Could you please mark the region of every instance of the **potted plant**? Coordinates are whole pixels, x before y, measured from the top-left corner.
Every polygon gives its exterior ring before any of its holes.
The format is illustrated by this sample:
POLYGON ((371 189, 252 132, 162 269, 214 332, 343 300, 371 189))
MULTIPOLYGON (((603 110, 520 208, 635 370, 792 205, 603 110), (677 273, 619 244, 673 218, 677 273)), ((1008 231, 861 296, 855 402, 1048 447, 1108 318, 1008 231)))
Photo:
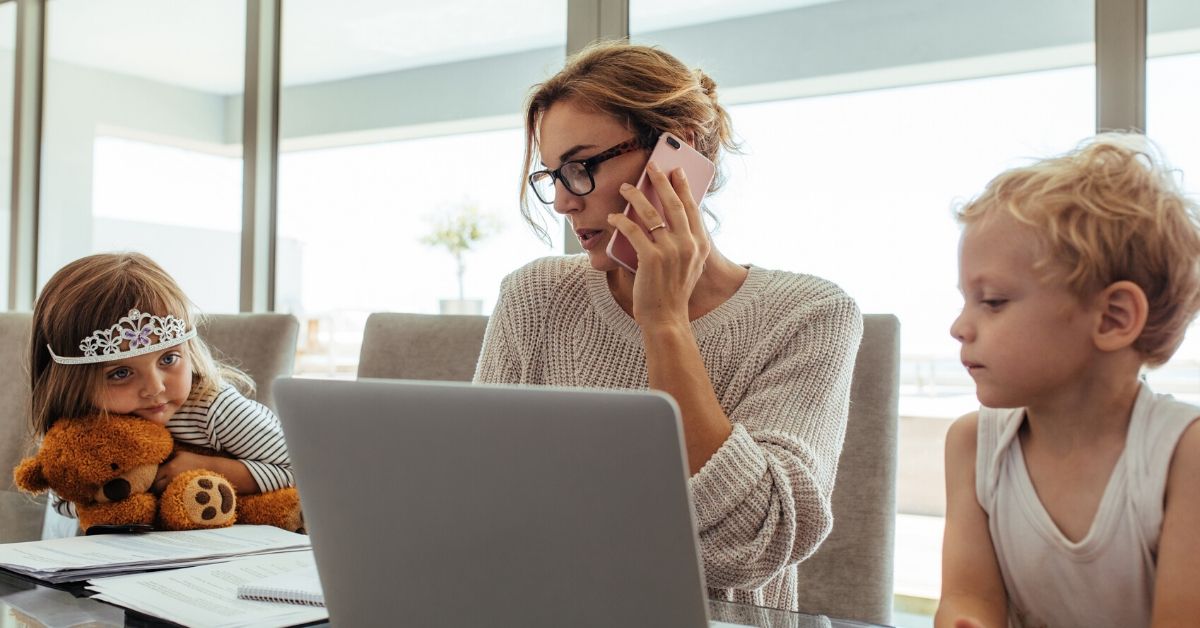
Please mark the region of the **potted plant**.
POLYGON ((448 211, 440 213, 430 218, 432 230, 420 240, 424 244, 445 249, 454 257, 456 265, 458 295, 457 299, 440 299, 440 312, 444 314, 481 314, 483 302, 479 299, 465 299, 464 278, 465 268, 464 255, 473 249, 476 245, 499 231, 500 226, 494 217, 481 212, 477 201, 466 200, 454 206, 448 211))

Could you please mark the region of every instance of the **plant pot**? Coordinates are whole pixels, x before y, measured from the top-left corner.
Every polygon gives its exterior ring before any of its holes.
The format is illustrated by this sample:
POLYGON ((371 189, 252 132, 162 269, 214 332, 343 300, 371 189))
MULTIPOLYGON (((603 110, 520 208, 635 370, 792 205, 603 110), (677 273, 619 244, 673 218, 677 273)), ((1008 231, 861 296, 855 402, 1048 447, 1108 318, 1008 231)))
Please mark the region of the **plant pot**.
POLYGON ((442 314, 465 315, 480 315, 482 312, 482 299, 439 299, 439 312, 442 314))

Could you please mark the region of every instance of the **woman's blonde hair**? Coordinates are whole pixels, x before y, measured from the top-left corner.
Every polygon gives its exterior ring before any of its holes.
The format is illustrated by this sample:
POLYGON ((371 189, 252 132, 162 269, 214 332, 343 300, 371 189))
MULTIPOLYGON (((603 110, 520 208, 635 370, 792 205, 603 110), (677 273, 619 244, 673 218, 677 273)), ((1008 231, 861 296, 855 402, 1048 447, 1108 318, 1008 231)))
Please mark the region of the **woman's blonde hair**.
POLYGON ((1080 298, 1086 298, 1116 281, 1129 280, 1141 287, 1149 301, 1148 323, 1133 346, 1151 367, 1167 362, 1182 342, 1186 329, 1200 308, 1200 210, 1195 201, 1186 197, 1154 146, 1139 134, 1105 133, 1091 138, 1069 153, 1004 172, 991 181, 981 195, 964 206, 956 216, 965 226, 998 214, 1009 216, 1032 229, 1042 254, 1037 266, 1050 278, 1061 280, 1080 298))
MULTIPOLYGON (((31 429, 34 435, 44 435, 56 419, 94 414, 93 393, 103 380, 105 363, 66 365, 52 361, 48 346, 59 356, 79 356, 79 342, 99 329, 107 329, 133 309, 159 316, 171 315, 185 320, 187 330, 194 329, 200 321, 194 306, 171 276, 147 256, 136 253, 108 253, 88 256, 71 262, 55 273, 43 288, 34 306, 30 354, 32 397, 31 429)), ((215 359, 203 340, 197 335, 186 343, 192 367, 194 392, 211 392, 230 382, 248 392, 253 389, 253 383, 244 373, 215 359)))
POLYGON ((568 59, 561 70, 545 82, 535 85, 525 104, 525 149, 520 192, 522 215, 543 239, 548 239, 545 228, 533 219, 529 204, 528 176, 537 163, 538 131, 542 117, 553 104, 568 100, 588 110, 608 114, 632 131, 645 147, 652 147, 662 132, 669 132, 691 141, 695 149, 718 165, 717 174, 709 188, 710 192, 718 190, 724 181, 719 155, 721 147, 733 151, 737 150, 728 113, 718 102, 715 82, 704 71, 690 69, 675 57, 657 48, 618 41, 594 43, 568 59))

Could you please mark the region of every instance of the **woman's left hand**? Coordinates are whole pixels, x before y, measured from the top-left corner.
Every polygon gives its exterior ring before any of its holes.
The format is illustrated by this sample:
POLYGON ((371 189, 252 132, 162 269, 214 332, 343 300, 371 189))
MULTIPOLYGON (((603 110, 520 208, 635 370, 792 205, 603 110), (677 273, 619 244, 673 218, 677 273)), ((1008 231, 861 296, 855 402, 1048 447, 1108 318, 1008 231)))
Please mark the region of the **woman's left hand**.
POLYGON ((661 202, 665 216, 661 215, 637 187, 627 184, 621 186, 620 193, 632 206, 651 233, 647 233, 632 220, 620 213, 609 214, 608 221, 628 238, 638 256, 638 270, 634 275, 633 300, 633 317, 643 329, 672 324, 689 325, 688 304, 711 249, 711 243, 701 217, 699 207, 692 199, 686 177, 682 169, 673 170, 669 177, 652 163, 647 165, 647 173, 661 202))

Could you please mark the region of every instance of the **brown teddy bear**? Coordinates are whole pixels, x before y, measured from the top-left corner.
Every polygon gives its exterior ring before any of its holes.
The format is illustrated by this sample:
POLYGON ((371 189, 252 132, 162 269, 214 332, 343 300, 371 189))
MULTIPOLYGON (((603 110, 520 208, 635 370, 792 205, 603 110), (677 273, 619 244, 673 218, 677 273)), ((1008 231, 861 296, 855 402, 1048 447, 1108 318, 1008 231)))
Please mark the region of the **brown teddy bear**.
POLYGON ((287 488, 256 495, 237 495, 228 480, 219 474, 208 470, 193 470, 177 475, 158 497, 149 492, 159 465, 168 459, 177 446, 212 456, 214 452, 176 443, 165 427, 134 416, 109 415, 58 419, 48 431, 37 454, 22 461, 14 470, 15 484, 22 489, 36 494, 51 489, 60 497, 74 504, 81 528, 85 532, 94 525, 150 524, 166 530, 183 530, 226 527, 238 523, 271 525, 293 531, 304 532, 297 489, 287 488))

